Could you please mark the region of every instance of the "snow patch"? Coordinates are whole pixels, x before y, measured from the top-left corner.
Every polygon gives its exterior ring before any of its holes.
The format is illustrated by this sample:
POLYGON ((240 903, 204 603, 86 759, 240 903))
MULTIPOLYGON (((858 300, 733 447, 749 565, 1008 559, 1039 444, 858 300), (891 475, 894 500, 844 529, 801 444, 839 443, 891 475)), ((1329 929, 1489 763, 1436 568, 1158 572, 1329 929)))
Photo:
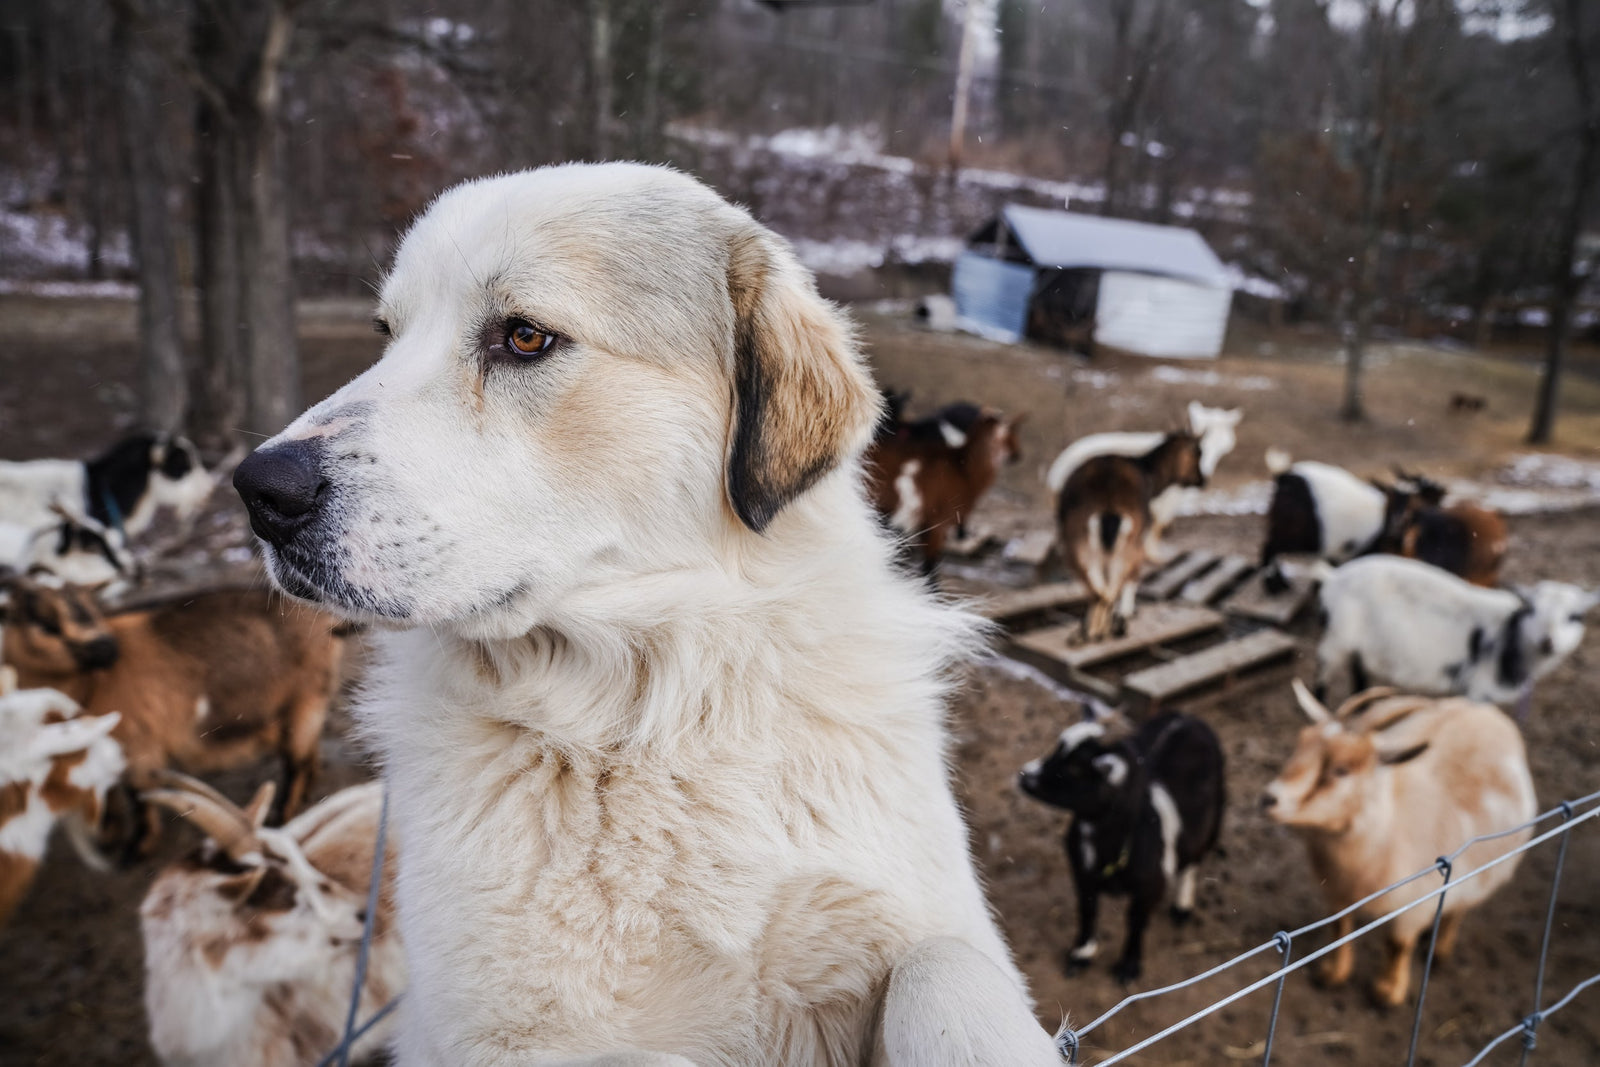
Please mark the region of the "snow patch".
POLYGON ((1276 387, 1276 382, 1269 377, 1259 375, 1235 376, 1224 375, 1214 370, 1196 370, 1165 365, 1159 365, 1150 370, 1149 375, 1156 380, 1168 384, 1214 387, 1225 386, 1248 391, 1266 391, 1276 387))

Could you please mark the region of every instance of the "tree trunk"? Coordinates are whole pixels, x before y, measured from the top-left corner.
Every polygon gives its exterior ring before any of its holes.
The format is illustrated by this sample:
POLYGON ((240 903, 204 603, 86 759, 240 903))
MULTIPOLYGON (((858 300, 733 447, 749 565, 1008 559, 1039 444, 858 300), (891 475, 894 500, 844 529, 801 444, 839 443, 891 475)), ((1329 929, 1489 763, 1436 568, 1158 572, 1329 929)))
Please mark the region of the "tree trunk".
POLYGON ((237 141, 237 251, 240 259, 241 305, 249 325, 242 352, 247 386, 246 430, 253 434, 275 435, 301 411, 300 374, 295 326, 288 211, 283 168, 283 139, 275 107, 270 114, 236 115, 239 135, 237 141))
POLYGON ((1545 364, 1528 437, 1529 444, 1546 444, 1552 437, 1573 310, 1583 280, 1576 272, 1579 235, 1588 214, 1590 199, 1600 165, 1600 118, 1597 114, 1582 37, 1580 0, 1567 0, 1562 28, 1569 67, 1582 116, 1578 161, 1557 259, 1554 300, 1550 311, 1545 364))
POLYGON ((662 76, 664 64, 666 0, 658 0, 650 7, 643 107, 643 155, 652 159, 660 157, 663 140, 663 123, 660 103, 662 76))
POLYGON ((164 136, 161 102, 163 78, 159 61, 135 36, 120 6, 113 29, 113 53, 123 56, 123 76, 120 84, 123 155, 131 200, 130 231, 133 256, 139 278, 140 366, 140 410, 143 423, 148 429, 172 432, 181 430, 188 402, 180 328, 177 272, 172 223, 167 199, 168 177, 162 150, 168 139, 164 136))
POLYGON ((611 149, 610 137, 613 115, 612 30, 610 0, 590 0, 591 56, 591 75, 593 83, 594 103, 592 139, 595 160, 609 159, 611 149))
POLYGON ((954 91, 948 155, 948 167, 953 175, 961 166, 975 60, 979 0, 966 0, 963 21, 963 30, 958 52, 957 74, 954 91))
MULTIPOLYGON (((196 286, 200 313, 200 341, 198 357, 191 366, 191 434, 208 450, 225 451, 233 442, 233 436, 243 413, 243 378, 240 355, 245 326, 240 305, 240 262, 237 246, 236 160, 229 118, 218 110, 218 101, 202 94, 196 107, 194 133, 196 183, 194 190, 196 286)), ((201 71, 214 71, 221 63, 224 46, 219 25, 198 10, 191 26, 190 49, 201 71)))

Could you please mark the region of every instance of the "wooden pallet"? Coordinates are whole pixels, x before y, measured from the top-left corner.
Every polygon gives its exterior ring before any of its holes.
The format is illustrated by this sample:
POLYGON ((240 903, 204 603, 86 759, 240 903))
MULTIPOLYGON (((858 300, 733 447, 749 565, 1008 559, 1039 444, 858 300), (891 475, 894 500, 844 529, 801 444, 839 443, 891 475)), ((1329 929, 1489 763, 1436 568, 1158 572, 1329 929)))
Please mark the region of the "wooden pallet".
POLYGON ((1212 604, 1245 579, 1254 568, 1254 563, 1242 556, 1231 555, 1222 558, 1212 569, 1185 584, 1178 595, 1179 600, 1199 604, 1212 604))
POLYGON ((1132 673, 1122 680, 1122 688, 1134 701, 1152 709, 1171 698, 1218 681, 1227 681, 1237 675, 1291 655, 1297 646, 1294 639, 1276 629, 1263 629, 1180 658, 1132 673))
POLYGON ((1268 593, 1263 584, 1263 575, 1259 574, 1252 577, 1221 604, 1222 610, 1233 616, 1261 621, 1277 626, 1287 626, 1300 614, 1312 597, 1316 583, 1307 575, 1298 575, 1291 579, 1289 589, 1279 594, 1268 593))
POLYGON ((1088 591, 1078 582, 1053 583, 992 598, 983 610, 989 617, 1013 628, 1005 654, 1031 665, 1059 681, 1105 700, 1153 709, 1166 701, 1265 667, 1294 653, 1295 641, 1276 628, 1263 628, 1232 636, 1224 636, 1228 617, 1283 626, 1303 608, 1311 592, 1304 579, 1281 596, 1267 596, 1249 559, 1190 550, 1143 580, 1140 589, 1141 605, 1124 636, 1084 645, 1076 643, 1081 628, 1077 619, 1062 624, 1060 614, 1080 610, 1090 602, 1088 591), (1107 668, 1136 655, 1159 661, 1119 677, 1109 677, 1107 668), (1205 646, 1185 653, 1168 646, 1192 647, 1197 644, 1205 646), (1046 612, 1056 617, 1041 626, 1038 617, 1046 612))
POLYGON ((1215 566, 1220 558, 1212 553, 1196 550, 1182 553, 1160 569, 1143 580, 1140 587, 1140 594, 1144 599, 1162 601, 1171 599, 1189 583, 1215 566))
POLYGON ((1124 658, 1132 654, 1222 627, 1225 619, 1221 614, 1203 607, 1173 603, 1159 603, 1144 606, 1131 618, 1126 635, 1088 644, 1075 644, 1081 627, 1077 624, 1050 627, 1021 634, 1015 638, 1016 643, 1054 657, 1070 667, 1079 670, 1124 658))
POLYGON ((979 609, 985 617, 1002 624, 1045 611, 1078 608, 1089 602, 1090 594, 1086 587, 1077 580, 1047 584, 985 598, 979 609))

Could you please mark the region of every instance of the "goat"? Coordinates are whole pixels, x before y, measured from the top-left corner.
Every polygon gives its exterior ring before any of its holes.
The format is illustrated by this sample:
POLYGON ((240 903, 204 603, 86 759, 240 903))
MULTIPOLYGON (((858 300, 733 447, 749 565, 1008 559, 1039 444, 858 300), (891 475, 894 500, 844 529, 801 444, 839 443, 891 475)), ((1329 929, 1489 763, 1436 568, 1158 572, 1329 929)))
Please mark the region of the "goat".
POLYGON ((87 859, 94 855, 83 848, 84 828, 99 824, 108 790, 120 779, 125 765, 119 744, 109 736, 119 723, 119 714, 83 715, 77 703, 58 691, 46 688, 18 689, 15 671, 0 666, 0 926, 4 925, 25 895, 43 859, 49 836, 58 819, 65 818, 74 844, 87 859))
POLYGON ((1194 909, 1198 863, 1213 849, 1218 838, 1225 797, 1225 762, 1217 737, 1201 720, 1175 713, 1165 713, 1146 722, 1132 738, 1106 743, 1104 723, 1091 719, 1066 728, 1051 754, 1022 768, 1018 786, 1028 796, 1075 814, 1064 841, 1078 898, 1079 928, 1066 962, 1069 975, 1087 965, 1097 954, 1095 931, 1099 897, 1103 892, 1130 896, 1125 945, 1112 974, 1126 984, 1140 976, 1142 939, 1149 917, 1174 885, 1173 920, 1186 922, 1194 909))
POLYGON ((1095 600, 1085 615, 1081 638, 1090 642, 1123 633, 1136 605, 1137 579, 1145 558, 1145 534, 1151 522, 1151 500, 1172 486, 1197 486, 1203 483, 1199 438, 1185 432, 1168 435, 1156 448, 1136 459, 1113 454, 1091 457, 1076 468, 1063 486, 1057 505, 1057 538, 1066 562, 1094 594, 1095 600))
POLYGON ((1478 701, 1504 704, 1528 695, 1533 682, 1553 669, 1581 643, 1585 632, 1584 615, 1600 602, 1600 595, 1569 584, 1549 581, 1518 591, 1479 588, 1441 569, 1416 560, 1380 555, 1367 557, 1324 571, 1320 597, 1326 624, 1318 649, 1317 696, 1322 699, 1339 671, 1348 671, 1355 692, 1366 688, 1370 678, 1431 695, 1461 694, 1478 701))
POLYGON ((1014 463, 1022 457, 1015 433, 1027 414, 1008 419, 996 411, 955 403, 929 419, 900 424, 892 434, 877 436, 864 459, 869 497, 880 515, 891 527, 903 534, 912 550, 920 555, 923 573, 931 573, 952 530, 958 532, 982 495, 994 484, 1000 465, 1014 463))
POLYGON ((204 504, 215 482, 202 464, 196 447, 184 437, 165 434, 137 434, 122 440, 101 455, 89 461, 45 460, 0 463, 0 521, 35 530, 52 525, 56 506, 93 519, 102 526, 120 528, 130 538, 147 530, 161 506, 171 506, 185 521, 204 504))
POLYGON ((1274 477, 1274 490, 1267 517, 1267 532, 1260 558, 1261 567, 1267 568, 1267 587, 1278 592, 1288 586, 1276 564, 1280 554, 1307 553, 1337 564, 1370 551, 1382 537, 1391 503, 1385 490, 1336 466, 1313 461, 1294 462, 1280 449, 1269 449, 1265 462, 1274 477))
MULTIPOLYGON (((313 1063, 336 1046, 345 1024, 362 935, 382 803, 382 785, 372 782, 335 793, 276 831, 263 825, 273 786, 266 782, 247 809, 241 809, 200 782, 165 771, 159 788, 144 792, 144 799, 179 812, 208 836, 191 856, 164 869, 150 886, 139 911, 145 954, 145 998, 151 1045, 163 1063, 285 1067, 313 1063)), ((390 837, 385 852, 383 877, 359 1011, 367 1019, 399 993, 405 982, 405 963, 393 917, 394 843, 390 837)), ((378 1053, 394 1023, 391 1015, 354 1045, 355 1060, 378 1053)))
MULTIPOLYGON (((1279 776, 1267 786, 1261 802, 1272 819, 1301 833, 1329 910, 1341 910, 1462 846, 1473 837, 1509 830, 1535 816, 1535 794, 1519 729, 1494 706, 1458 698, 1438 700, 1374 689, 1351 698, 1334 715, 1296 679, 1294 689, 1299 706, 1311 720, 1279 776)), ((1419 935, 1432 924, 1433 906, 1406 910, 1386 926, 1389 960, 1371 988, 1373 999, 1382 1006, 1400 1005, 1408 995, 1411 955, 1419 935)), ((1513 877, 1516 857, 1452 887, 1444 899, 1434 958, 1446 960, 1454 949, 1462 918, 1513 877)), ((1434 883, 1414 880, 1339 919, 1335 937, 1421 897, 1434 883)), ((1515 849, 1531 835, 1528 830, 1471 846, 1456 862, 1457 873, 1479 867, 1515 849)), ((1346 943, 1322 960, 1317 977, 1326 986, 1346 983, 1353 970, 1353 947, 1346 943)))
POLYGON ((333 617, 263 590, 210 592, 106 617, 84 589, 46 586, 16 577, 5 616, 3 659, 15 667, 27 685, 50 685, 70 695, 94 715, 116 708, 124 716, 115 734, 126 754, 130 782, 136 790, 153 771, 174 764, 199 774, 245 765, 274 750, 284 762, 280 815, 286 819, 298 810, 316 770, 318 746, 327 709, 338 682, 342 647, 333 617))
POLYGON ((59 517, 55 525, 34 530, 16 523, 0 522, 0 564, 25 573, 46 574, 56 580, 77 585, 92 586, 115 582, 137 581, 143 571, 121 532, 104 526, 88 516, 75 515, 57 504, 52 507, 59 517))
POLYGON ((1383 551, 1431 563, 1478 585, 1492 588, 1498 585, 1499 573, 1509 542, 1507 526, 1500 513, 1466 501, 1444 507, 1445 488, 1431 479, 1396 468, 1397 486, 1384 487, 1388 499, 1384 533, 1375 547, 1383 551))
MULTIPOLYGON (((1087 459, 1102 455, 1120 455, 1132 458, 1146 454, 1160 444, 1167 435, 1157 432, 1107 432, 1080 437, 1060 453, 1046 474, 1046 485, 1058 495, 1073 472, 1087 459)), ((1213 476, 1220 461, 1235 448, 1237 427, 1242 419, 1242 410, 1209 407, 1193 400, 1188 406, 1189 432, 1200 438, 1200 470, 1206 480, 1213 476)), ((1145 538, 1145 555, 1160 562, 1169 555, 1161 543, 1162 535, 1178 515, 1188 489, 1173 485, 1155 496, 1151 503, 1151 523, 1145 538)))

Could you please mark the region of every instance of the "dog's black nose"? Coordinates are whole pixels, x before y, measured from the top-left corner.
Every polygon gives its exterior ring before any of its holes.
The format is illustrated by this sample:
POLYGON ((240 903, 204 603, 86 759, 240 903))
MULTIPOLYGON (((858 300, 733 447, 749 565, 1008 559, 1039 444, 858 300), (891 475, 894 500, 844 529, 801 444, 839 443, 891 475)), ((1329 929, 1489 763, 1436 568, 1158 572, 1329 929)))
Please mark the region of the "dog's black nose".
POLYGON ((320 449, 305 441, 291 441, 270 448, 256 451, 245 459, 234 472, 233 483, 247 507, 254 533, 275 545, 281 545, 312 519, 329 483, 321 475, 320 449))

